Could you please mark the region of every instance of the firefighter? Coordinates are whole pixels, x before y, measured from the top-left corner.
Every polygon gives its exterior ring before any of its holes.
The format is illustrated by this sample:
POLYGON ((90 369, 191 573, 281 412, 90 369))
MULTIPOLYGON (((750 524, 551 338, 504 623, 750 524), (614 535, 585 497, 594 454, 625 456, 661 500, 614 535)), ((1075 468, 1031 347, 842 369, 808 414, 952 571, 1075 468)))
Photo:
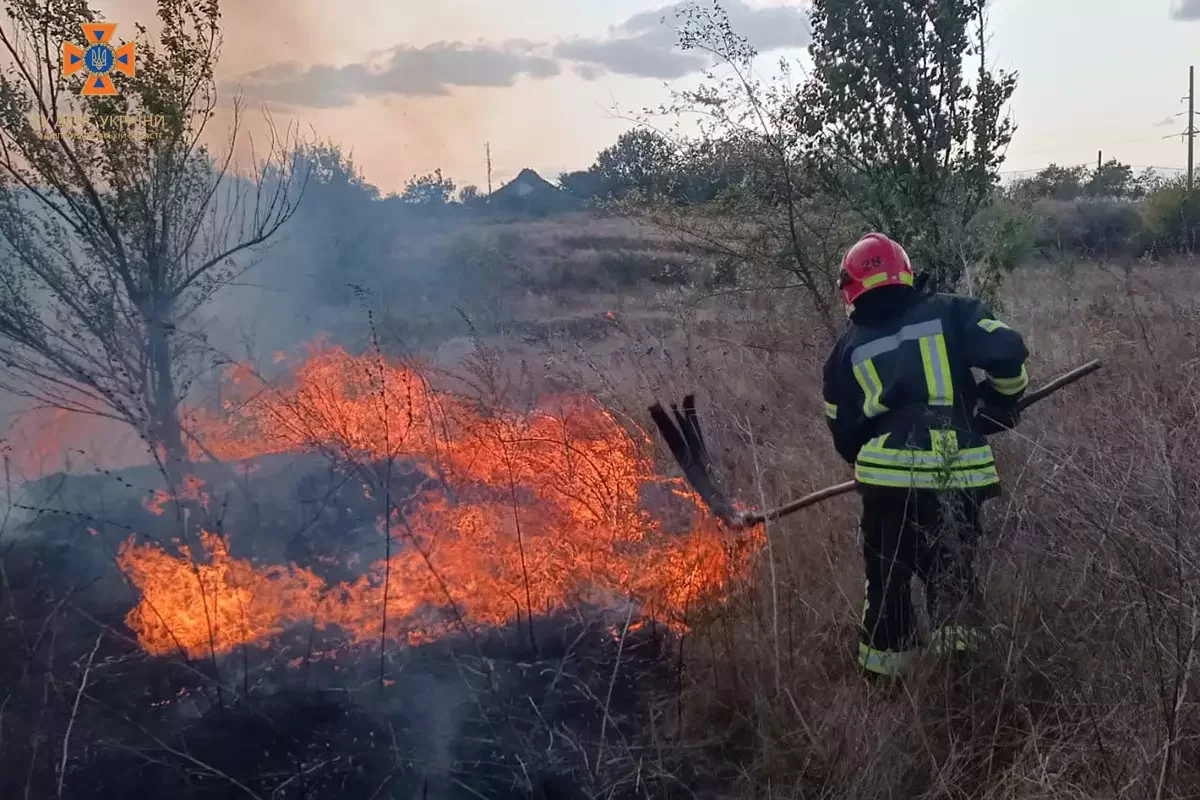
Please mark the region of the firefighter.
POLYGON ((838 454, 853 467, 862 504, 861 529, 866 571, 866 594, 858 662, 869 674, 901 676, 921 648, 910 591, 913 576, 923 581, 935 649, 959 652, 970 649, 975 638, 973 548, 980 534, 980 506, 998 492, 1000 481, 986 436, 1018 425, 1017 403, 1030 383, 1025 364, 1029 352, 1020 334, 998 319, 977 299, 955 295, 926 293, 914 287, 914 273, 905 248, 883 235, 871 232, 847 250, 838 281, 849 322, 824 364, 823 392, 828 425, 838 454), (984 374, 977 384, 973 367, 984 374))

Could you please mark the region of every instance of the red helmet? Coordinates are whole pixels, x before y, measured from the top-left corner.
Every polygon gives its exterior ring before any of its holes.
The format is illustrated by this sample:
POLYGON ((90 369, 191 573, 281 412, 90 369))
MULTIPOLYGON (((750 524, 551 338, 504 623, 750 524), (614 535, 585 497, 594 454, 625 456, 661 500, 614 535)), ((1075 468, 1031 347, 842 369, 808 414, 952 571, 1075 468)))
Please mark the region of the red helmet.
POLYGON ((886 285, 913 285, 914 277, 910 260, 904 248, 896 242, 879 233, 869 233, 849 249, 844 256, 839 277, 839 284, 845 304, 849 307, 866 291, 886 285))

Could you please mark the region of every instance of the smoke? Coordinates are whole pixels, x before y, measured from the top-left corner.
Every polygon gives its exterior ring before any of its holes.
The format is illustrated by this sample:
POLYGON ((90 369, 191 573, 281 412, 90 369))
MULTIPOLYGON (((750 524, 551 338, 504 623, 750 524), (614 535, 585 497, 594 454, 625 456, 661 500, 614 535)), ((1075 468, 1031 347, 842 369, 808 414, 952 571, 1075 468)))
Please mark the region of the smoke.
POLYGON ((1172 19, 1180 21, 1200 20, 1200 0, 1176 0, 1171 13, 1172 19))

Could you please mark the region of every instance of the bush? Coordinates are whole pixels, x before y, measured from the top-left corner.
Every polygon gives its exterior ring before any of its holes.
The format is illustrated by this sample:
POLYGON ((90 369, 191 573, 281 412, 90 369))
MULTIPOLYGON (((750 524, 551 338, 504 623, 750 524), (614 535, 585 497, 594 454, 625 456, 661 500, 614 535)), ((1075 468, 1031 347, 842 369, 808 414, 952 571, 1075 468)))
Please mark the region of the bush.
POLYGON ((1081 232, 1080 249, 1089 254, 1101 257, 1128 253, 1134 246, 1142 227, 1142 219, 1138 206, 1130 202, 1118 200, 1089 200, 1078 203, 1076 210, 1081 222, 1081 232))
POLYGON ((1065 201, 1045 199, 1033 203, 1031 209, 1034 221, 1033 245, 1040 254, 1049 257, 1061 255, 1066 253, 1099 257, 1123 255, 1137 251, 1142 233, 1142 217, 1138 204, 1120 200, 1093 200, 1065 201))
POLYGON ((1195 253, 1200 245, 1200 192, 1194 192, 1189 196, 1184 181, 1180 179, 1156 188, 1149 193, 1143 207, 1143 239, 1141 245, 1142 252, 1155 257, 1195 253))
POLYGON ((1050 258, 1065 254, 1084 255, 1101 258, 1138 252, 1143 227, 1139 206, 1127 200, 1078 200, 1074 201, 1042 199, 1031 205, 1033 228, 1032 243, 1037 252, 1050 258))

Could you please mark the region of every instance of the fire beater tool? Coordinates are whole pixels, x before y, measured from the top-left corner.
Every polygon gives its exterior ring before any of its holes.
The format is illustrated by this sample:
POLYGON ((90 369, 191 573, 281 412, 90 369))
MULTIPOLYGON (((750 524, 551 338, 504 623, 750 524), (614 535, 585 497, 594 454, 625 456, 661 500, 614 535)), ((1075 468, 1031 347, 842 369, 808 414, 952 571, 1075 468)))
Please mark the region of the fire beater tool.
MULTIPOLYGON (((657 402, 649 408, 651 416, 691 486, 718 519, 734 527, 749 527, 780 518, 825 500, 855 490, 856 482, 851 480, 816 491, 777 508, 761 511, 737 512, 711 477, 711 461, 704 442, 696 413, 694 394, 689 394, 683 398, 682 409, 672 402, 671 409, 674 420, 667 413, 661 404, 657 402)), ((1060 376, 1046 385, 1026 394, 1017 405, 1021 411, 1059 390, 1100 369, 1103 363, 1099 360, 1093 360, 1060 376)))

